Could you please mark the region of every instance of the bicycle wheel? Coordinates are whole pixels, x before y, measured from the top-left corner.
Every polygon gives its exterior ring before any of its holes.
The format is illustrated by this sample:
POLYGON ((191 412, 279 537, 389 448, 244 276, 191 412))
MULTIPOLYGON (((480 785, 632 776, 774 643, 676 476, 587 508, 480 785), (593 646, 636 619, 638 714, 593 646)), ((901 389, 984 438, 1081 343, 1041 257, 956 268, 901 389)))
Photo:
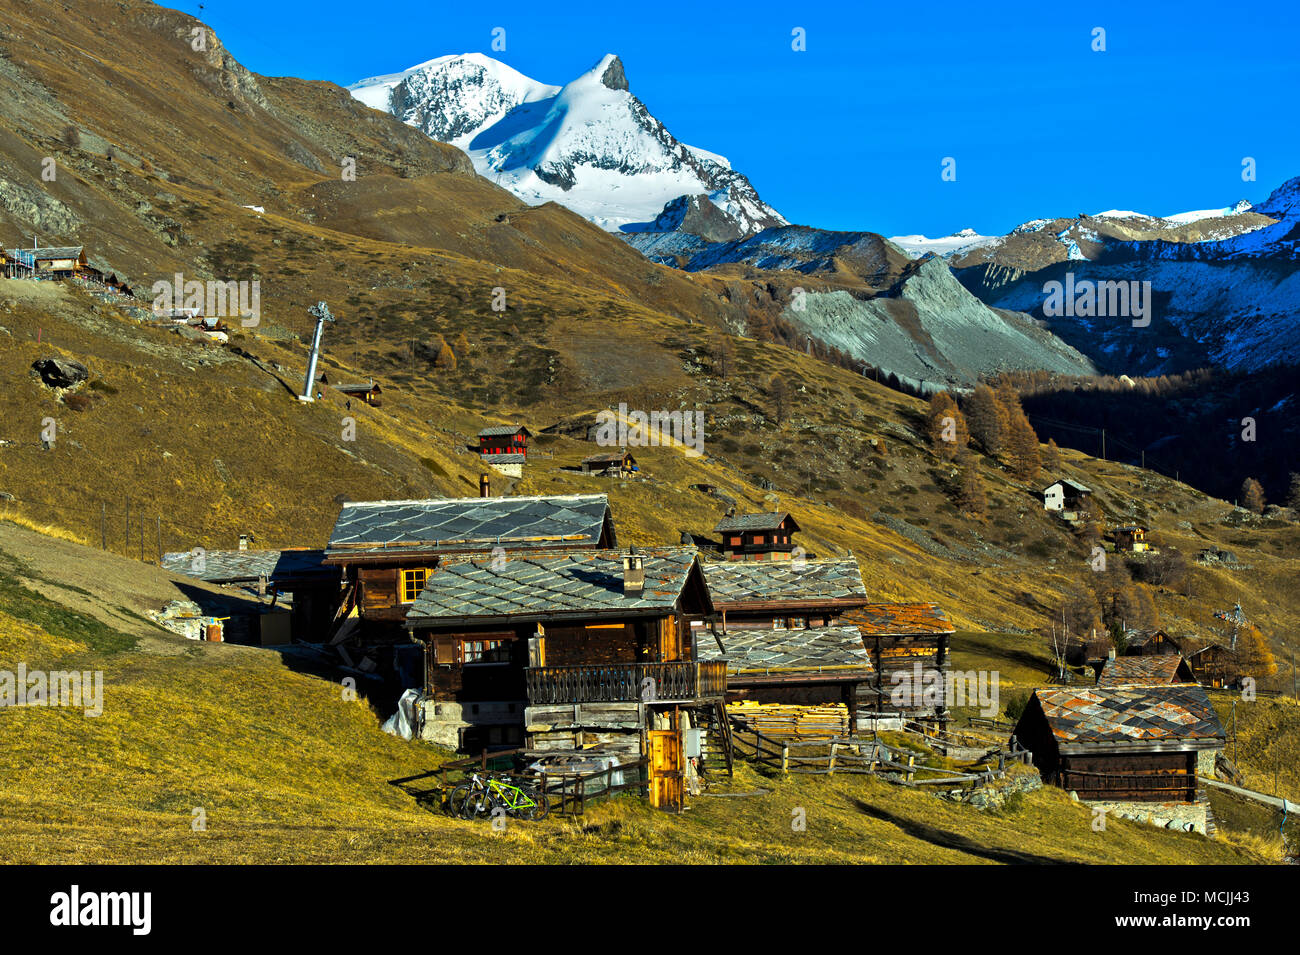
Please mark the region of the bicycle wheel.
POLYGON ((531 804, 521 808, 521 815, 526 819, 532 821, 539 821, 546 818, 549 813, 549 801, 545 793, 526 787, 521 787, 521 792, 531 804))
POLYGON ((470 784, 461 784, 453 789, 448 799, 448 811, 454 818, 466 818, 465 813, 466 802, 475 788, 470 784))
POLYGON ((470 793, 466 801, 461 818, 469 820, 477 820, 489 818, 494 807, 498 802, 490 793, 481 790, 477 790, 470 793))

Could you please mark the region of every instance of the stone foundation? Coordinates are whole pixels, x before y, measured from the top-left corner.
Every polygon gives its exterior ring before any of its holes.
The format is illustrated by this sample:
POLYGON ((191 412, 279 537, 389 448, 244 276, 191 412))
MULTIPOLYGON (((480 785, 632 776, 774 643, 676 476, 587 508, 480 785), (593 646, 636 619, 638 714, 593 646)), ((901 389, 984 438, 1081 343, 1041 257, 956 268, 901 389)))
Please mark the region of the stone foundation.
POLYGON ((1104 809, 1108 816, 1130 820, 1175 830, 1208 834, 1208 819, 1206 805, 1199 803, 1164 802, 1107 801, 1085 800, 1084 804, 1091 807, 1104 809))
POLYGON ((419 703, 421 716, 419 737, 423 740, 456 749, 460 746, 461 730, 469 727, 488 726, 517 725, 523 723, 524 701, 483 701, 471 703, 461 703, 450 701, 426 700, 419 703))

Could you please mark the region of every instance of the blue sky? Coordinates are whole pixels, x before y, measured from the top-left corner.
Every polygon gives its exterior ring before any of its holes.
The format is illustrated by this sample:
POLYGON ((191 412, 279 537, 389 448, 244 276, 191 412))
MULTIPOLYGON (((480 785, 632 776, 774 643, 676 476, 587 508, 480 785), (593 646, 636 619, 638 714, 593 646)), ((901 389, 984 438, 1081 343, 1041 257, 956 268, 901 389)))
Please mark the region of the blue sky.
POLYGON ((176 6, 210 23, 234 55, 255 72, 349 83, 449 53, 483 51, 542 82, 562 84, 589 68, 607 51, 621 55, 632 90, 681 141, 727 156, 790 221, 832 228, 941 235, 966 227, 997 234, 1031 218, 1120 208, 1162 215, 1263 198, 1276 185, 1300 173, 1300 135, 1295 92, 1300 86, 1300 15, 1294 2, 1058 3, 739 3, 574 5, 529 3, 421 3, 408 0, 208 0, 176 6), (944 157, 956 159, 956 181, 940 178, 944 157), (1245 156, 1256 161, 1257 182, 1241 179, 1245 156), (505 28, 505 52, 490 49, 495 27, 505 28), (806 30, 806 51, 791 50, 791 32, 806 30), (1092 50, 1095 27, 1105 29, 1105 53, 1092 50))

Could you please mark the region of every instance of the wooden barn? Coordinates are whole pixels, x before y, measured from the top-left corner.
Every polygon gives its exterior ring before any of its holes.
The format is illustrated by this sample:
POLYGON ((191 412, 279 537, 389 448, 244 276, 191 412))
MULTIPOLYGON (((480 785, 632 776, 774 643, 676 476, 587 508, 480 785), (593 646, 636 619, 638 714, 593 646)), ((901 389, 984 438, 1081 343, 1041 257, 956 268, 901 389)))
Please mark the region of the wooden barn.
POLYGON ((1079 798, 1114 810, 1118 814, 1205 832, 1207 818, 1204 803, 1198 800, 1198 772, 1212 772, 1214 754, 1224 746, 1224 731, 1203 687, 1195 685, 1132 686, 1128 685, 1077 690, 1068 688, 1039 689, 1032 695, 1012 735, 1020 746, 1030 751, 1045 782, 1076 793, 1079 798))
POLYGON ((609 477, 624 477, 631 476, 637 473, 639 469, 635 458, 625 449, 617 452, 596 454, 583 458, 580 465, 581 471, 585 473, 609 477))
POLYGON ((1109 535, 1114 543, 1117 551, 1122 552, 1142 553, 1151 550, 1147 537, 1150 529, 1140 525, 1125 525, 1114 528, 1109 535))
POLYGON ((876 683, 870 701, 878 717, 901 718, 935 723, 941 726, 948 719, 946 698, 949 658, 949 641, 955 630, 945 612, 933 603, 897 604, 867 604, 845 616, 845 621, 857 625, 863 635, 864 644, 872 659, 876 675, 876 683), (914 686, 919 681, 934 692, 914 695, 911 699, 900 699, 895 690, 909 685, 914 686))
POLYGON ((857 560, 849 557, 773 563, 743 562, 707 562, 703 566, 713 605, 720 615, 723 629, 792 629, 833 626, 843 613, 865 606, 868 600, 857 560))
POLYGON ((1201 684, 1215 688, 1235 688, 1241 684, 1241 664, 1237 653, 1230 647, 1215 640, 1187 635, 1180 638, 1182 653, 1196 678, 1201 684))
POLYGON ((326 549, 324 564, 341 569, 344 587, 332 641, 353 640, 363 645, 406 642, 406 615, 429 575, 447 557, 458 555, 509 554, 522 551, 531 553, 618 546, 612 517, 606 495, 570 495, 548 497, 462 498, 397 501, 350 502, 343 505, 326 549))
POLYGON ((688 620, 711 612, 695 549, 677 547, 637 551, 593 550, 448 560, 433 572, 406 616, 410 634, 426 647, 427 672, 422 737, 471 750, 483 745, 526 745, 534 752, 552 754, 594 750, 649 759, 651 802, 660 806, 681 806, 687 772, 686 731, 706 724, 722 705, 726 682, 725 663, 700 659, 688 620))
POLYGON ((1065 515, 1077 516, 1088 512, 1092 493, 1088 487, 1071 479, 1063 478, 1055 481, 1041 490, 1040 494, 1045 511, 1061 512, 1065 515))
POLYGON ((260 598, 269 599, 270 606, 284 611, 287 626, 272 619, 258 621, 258 626, 247 629, 248 642, 265 646, 285 644, 294 641, 321 643, 329 636, 341 596, 341 575, 338 569, 324 564, 324 551, 317 549, 288 549, 284 550, 208 550, 199 555, 188 552, 165 553, 160 565, 167 571, 207 582, 241 589, 260 598))
POLYGON ((702 658, 726 662, 728 705, 755 702, 806 705, 841 704, 845 707, 845 729, 851 732, 857 727, 859 700, 875 681, 874 669, 858 628, 845 625, 791 629, 729 629, 725 632, 706 631, 696 635, 702 658))
POLYGON ((382 388, 373 380, 363 383, 348 383, 331 386, 337 392, 350 398, 359 398, 371 407, 382 407, 382 388))
POLYGON ((1108 659, 1097 679, 1097 686, 1138 685, 1165 685, 1196 682, 1195 676, 1187 662, 1179 654, 1151 656, 1127 656, 1108 659))
POLYGON ((783 512, 736 515, 723 518, 713 530, 721 535, 722 554, 729 560, 743 560, 766 561, 789 559, 793 549, 792 536, 800 528, 790 514, 783 512))
POLYGON ((1125 631, 1123 655, 1131 656, 1181 655, 1182 651, 1179 640, 1161 629, 1130 629, 1125 631))

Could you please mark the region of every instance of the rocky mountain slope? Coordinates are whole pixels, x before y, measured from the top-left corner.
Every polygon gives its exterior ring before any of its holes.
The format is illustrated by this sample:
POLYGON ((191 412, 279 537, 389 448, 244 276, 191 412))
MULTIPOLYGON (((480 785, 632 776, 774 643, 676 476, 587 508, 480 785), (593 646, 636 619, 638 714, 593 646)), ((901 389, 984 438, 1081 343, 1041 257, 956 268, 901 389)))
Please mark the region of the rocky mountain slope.
POLYGON ((1133 376, 1164 374, 1208 366, 1245 370, 1300 362, 1300 278, 1297 268, 1300 215, 1296 198, 1300 178, 1281 185, 1259 207, 1242 202, 1230 207, 1158 218, 1118 210, 1074 219, 1034 220, 1005 237, 953 252, 950 262, 963 284, 989 305, 1043 316, 1053 332, 1088 355, 1105 371, 1133 376), (1127 315, 1045 315, 1044 305, 1053 282, 1074 284, 1103 282, 1150 283, 1154 307, 1149 326, 1135 328, 1127 315))
POLYGON ((751 183, 720 156, 679 142, 631 91, 620 58, 606 54, 590 70, 563 86, 549 86, 533 80, 481 53, 440 57, 397 74, 368 78, 349 88, 359 101, 394 115, 435 139, 466 150, 479 173, 501 185, 533 206, 553 199, 606 229, 639 229, 681 200, 706 196, 715 214, 714 233, 732 239, 786 221, 761 199, 751 183))

